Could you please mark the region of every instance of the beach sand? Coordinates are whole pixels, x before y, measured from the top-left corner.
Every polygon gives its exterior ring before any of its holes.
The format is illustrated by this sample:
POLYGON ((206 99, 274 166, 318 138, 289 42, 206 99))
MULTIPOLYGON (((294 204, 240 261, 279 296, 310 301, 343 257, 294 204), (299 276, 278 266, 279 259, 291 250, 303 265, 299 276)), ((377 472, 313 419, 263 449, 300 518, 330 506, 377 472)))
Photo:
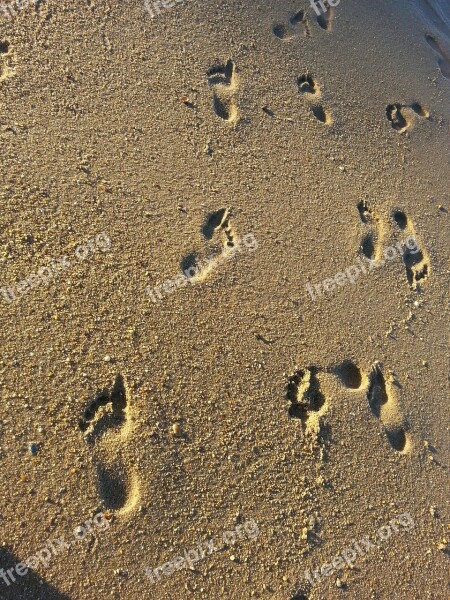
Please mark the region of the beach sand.
POLYGON ((0 313, 0 529, 0 599, 30 600, 306 599, 441 600, 449 599, 449 359, 449 260, 450 6, 448 0, 340 1, 325 13, 304 0, 165 3, 103 0, 49 0, 15 9, 12 18, 0 15, 1 112, 0 313))

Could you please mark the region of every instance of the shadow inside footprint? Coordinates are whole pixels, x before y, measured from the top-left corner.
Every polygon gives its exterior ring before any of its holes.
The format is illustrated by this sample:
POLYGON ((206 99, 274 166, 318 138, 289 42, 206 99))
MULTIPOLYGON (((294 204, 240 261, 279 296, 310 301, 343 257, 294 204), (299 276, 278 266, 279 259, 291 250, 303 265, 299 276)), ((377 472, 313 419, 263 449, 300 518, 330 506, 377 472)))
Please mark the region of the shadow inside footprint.
POLYGON ((105 508, 112 510, 120 510, 125 506, 128 495, 128 486, 123 477, 123 475, 118 469, 108 469, 98 464, 97 469, 97 478, 100 497, 101 497, 105 508))
POLYGON ((329 114, 324 108, 323 106, 319 105, 315 105, 311 107, 311 110, 314 116, 322 123, 327 124, 327 125, 331 123, 331 118, 329 114))
POLYGON ((351 361, 344 361, 342 364, 335 368, 335 372, 338 377, 346 388, 356 389, 360 388, 362 383, 362 374, 360 368, 356 364, 351 361))
POLYGON ((375 254, 375 248, 374 237, 372 233, 366 234, 361 243, 361 249, 365 257, 373 261, 375 254))
POLYGON ((228 210, 224 208, 209 214, 205 223, 202 228, 202 233, 207 240, 209 240, 213 237, 214 233, 222 224, 225 216, 228 210))
POLYGON ((380 365, 375 365, 372 369, 369 380, 370 381, 367 396, 370 408, 373 414, 378 418, 380 418, 381 412, 381 407, 388 402, 388 396, 384 376, 379 366, 380 365))
POLYGON ((405 431, 402 427, 397 427, 386 430, 386 434, 389 442, 393 449, 401 453, 405 448, 407 443, 407 439, 405 431))

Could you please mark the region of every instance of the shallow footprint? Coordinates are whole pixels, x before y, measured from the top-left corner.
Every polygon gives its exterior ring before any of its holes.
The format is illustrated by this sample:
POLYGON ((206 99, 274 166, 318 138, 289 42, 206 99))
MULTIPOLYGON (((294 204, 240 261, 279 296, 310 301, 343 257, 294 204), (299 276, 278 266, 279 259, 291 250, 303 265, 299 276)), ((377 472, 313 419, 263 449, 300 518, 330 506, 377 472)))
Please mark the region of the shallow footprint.
POLYGON ((403 453, 409 453, 411 444, 409 436, 406 430, 404 419, 400 411, 398 403, 395 398, 394 393, 391 387, 386 381, 382 371, 380 363, 376 362, 373 366, 369 376, 369 385, 367 395, 369 406, 373 414, 380 420, 382 424, 391 447, 398 452, 403 453))
POLYGON ((95 397, 89 401, 85 410, 79 422, 79 428, 84 433, 86 441, 93 451, 93 459, 96 470, 98 491, 103 504, 106 509, 118 511, 121 515, 131 511, 136 505, 139 499, 139 484, 135 474, 128 471, 123 451, 131 429, 127 389, 123 377, 119 373, 111 390, 104 389, 97 393, 95 397))

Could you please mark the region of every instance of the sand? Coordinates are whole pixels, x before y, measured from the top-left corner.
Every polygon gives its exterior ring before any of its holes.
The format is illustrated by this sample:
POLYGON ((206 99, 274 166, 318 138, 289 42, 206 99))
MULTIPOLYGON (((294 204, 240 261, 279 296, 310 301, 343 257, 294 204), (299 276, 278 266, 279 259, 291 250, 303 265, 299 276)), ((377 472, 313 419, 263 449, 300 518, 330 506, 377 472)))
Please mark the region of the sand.
POLYGON ((449 598, 448 427, 449 258, 450 8, 448 0, 340 1, 325 14, 304 0, 165 3, 101 0, 49 1, 15 7, 12 18, 0 15, 2 184, 0 222, 1 407, 0 412, 0 598, 26 600, 245 599, 445 599, 449 598))

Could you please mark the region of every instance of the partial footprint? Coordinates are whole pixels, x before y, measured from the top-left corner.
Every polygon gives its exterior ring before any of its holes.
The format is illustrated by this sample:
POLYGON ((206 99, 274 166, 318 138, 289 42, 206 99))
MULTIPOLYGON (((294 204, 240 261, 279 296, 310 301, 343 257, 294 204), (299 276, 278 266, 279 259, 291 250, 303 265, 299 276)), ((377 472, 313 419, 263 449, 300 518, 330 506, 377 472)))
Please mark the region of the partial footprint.
POLYGON ((13 60, 9 42, 3 39, 0 43, 0 83, 12 77, 15 73, 12 62, 13 60))
POLYGON ((238 117, 238 110, 235 101, 235 95, 237 88, 237 79, 235 65, 230 58, 225 64, 217 65, 210 68, 207 73, 209 85, 213 88, 213 105, 216 115, 223 120, 232 123, 237 121, 238 117))
POLYGON ((427 34, 425 37, 426 41, 438 57, 438 65, 440 70, 442 74, 446 79, 450 79, 450 57, 446 53, 439 42, 432 36, 427 34))
POLYGON ((304 10, 300 10, 290 18, 288 24, 277 24, 273 26, 272 31, 277 39, 288 40, 298 35, 302 37, 310 37, 311 34, 309 24, 304 10))
POLYGON ((288 379, 288 383, 286 389, 286 397, 291 403, 289 410, 289 416, 300 420, 305 434, 311 434, 315 437, 319 436, 321 429, 321 417, 328 411, 328 403, 321 389, 318 378, 319 368, 311 366, 298 371, 288 379))
POLYGON ((428 109, 423 108, 419 103, 415 102, 410 105, 404 105, 397 103, 388 105, 386 109, 386 116, 391 125, 397 132, 402 133, 409 129, 413 126, 414 120, 416 115, 422 118, 428 119, 430 115, 428 109))
POLYGON ((330 126, 333 121, 331 114, 320 104, 316 102, 321 96, 321 91, 318 83, 311 74, 307 73, 299 76, 297 79, 297 84, 299 92, 307 102, 312 113, 320 122, 330 126))
POLYGON ((411 288, 417 290, 427 279, 430 273, 430 260, 429 256, 423 248, 416 234, 415 229, 411 221, 403 211, 395 210, 392 214, 393 221, 399 229, 407 234, 407 239, 414 240, 415 243, 411 243, 405 246, 403 256, 403 260, 406 270, 407 279, 411 288))
POLYGON ((215 269, 220 261, 232 255, 235 250, 235 245, 236 235, 233 228, 230 223, 231 217, 231 211, 225 207, 208 215, 201 229, 204 239, 213 243, 207 245, 208 254, 193 252, 183 258, 180 264, 182 272, 191 283, 202 281, 215 269), (221 243, 217 243, 221 239, 221 243))
POLYGON ((367 393, 367 397, 371 411, 381 422, 384 428, 389 442, 393 449, 402 453, 409 453, 411 445, 409 436, 407 432, 405 422, 400 410, 393 390, 390 384, 386 381, 382 371, 380 363, 376 362, 373 366, 369 378, 369 385, 367 393))
POLYGON ((130 408, 128 401, 128 394, 123 377, 118 375, 111 390, 105 389, 97 393, 95 397, 90 400, 79 422, 79 428, 84 433, 86 441, 93 451, 93 459, 96 469, 99 494, 105 508, 117 511, 121 514, 125 514, 134 509, 139 500, 139 483, 135 474, 128 471, 124 451, 131 428, 130 408))
POLYGON ((317 22, 321 28, 327 31, 331 31, 333 24, 335 12, 334 7, 329 5, 331 4, 335 5, 339 3, 340 0, 331 2, 327 0, 312 0, 311 4, 315 11, 317 16, 317 22))

